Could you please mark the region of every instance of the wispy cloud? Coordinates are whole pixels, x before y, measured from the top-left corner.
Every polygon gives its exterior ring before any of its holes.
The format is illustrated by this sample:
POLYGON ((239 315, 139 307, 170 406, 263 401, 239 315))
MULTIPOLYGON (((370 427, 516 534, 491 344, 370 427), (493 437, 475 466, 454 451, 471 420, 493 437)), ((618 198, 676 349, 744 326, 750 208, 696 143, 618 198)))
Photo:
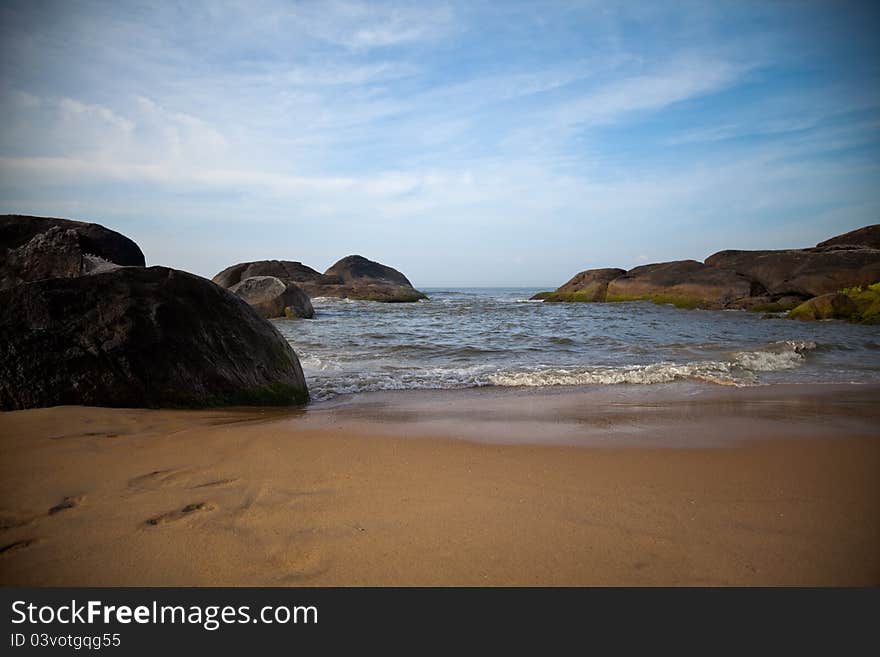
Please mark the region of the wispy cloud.
POLYGON ((635 265, 639 260, 694 256, 757 232, 800 243, 804 232, 851 228, 880 208, 877 180, 880 113, 879 72, 869 41, 853 41, 845 28, 866 35, 871 21, 828 16, 836 28, 815 39, 804 28, 807 14, 822 9, 742 3, 654 5, 592 3, 449 3, 389 2, 201 2, 158 6, 7 3, 0 11, 3 23, 0 65, 0 203, 8 210, 77 215, 119 225, 144 243, 150 258, 208 274, 245 253, 320 262, 346 251, 386 256, 423 284, 453 282, 443 260, 456 253, 459 283, 554 282, 590 265, 635 265), (164 236, 219 221, 225 228, 208 247, 191 254, 163 242, 164 236), (851 64, 854 47, 864 48, 857 65, 851 64), (494 262, 491 277, 479 261, 494 262))

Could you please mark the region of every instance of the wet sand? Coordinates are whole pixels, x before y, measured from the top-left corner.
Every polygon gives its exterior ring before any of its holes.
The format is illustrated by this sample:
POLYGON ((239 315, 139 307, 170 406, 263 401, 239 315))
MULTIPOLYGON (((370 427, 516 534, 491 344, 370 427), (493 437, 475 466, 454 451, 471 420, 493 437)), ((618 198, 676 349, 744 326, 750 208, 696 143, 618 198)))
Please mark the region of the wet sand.
POLYGON ((743 389, 674 385, 609 387, 581 390, 480 390, 369 394, 300 411, 261 410, 163 411, 67 407, 0 413, 0 583, 7 585, 781 585, 879 585, 880 576, 880 386, 772 386, 743 389))

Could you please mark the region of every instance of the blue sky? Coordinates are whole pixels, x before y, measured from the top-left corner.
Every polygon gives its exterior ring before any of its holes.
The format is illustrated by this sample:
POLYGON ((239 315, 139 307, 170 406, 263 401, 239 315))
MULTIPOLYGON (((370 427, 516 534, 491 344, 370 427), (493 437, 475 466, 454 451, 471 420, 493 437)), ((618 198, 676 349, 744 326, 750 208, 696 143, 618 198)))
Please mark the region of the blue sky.
POLYGON ((235 262, 271 258, 299 260, 322 271, 343 255, 358 253, 402 269, 416 285, 559 285, 581 269, 708 256, 719 249, 805 246, 880 218, 880 11, 869 3, 737 2, 148 2, 5 2, 0 5, 0 112, 0 211, 69 217, 102 223, 136 239, 151 264, 164 264, 208 276, 235 262))

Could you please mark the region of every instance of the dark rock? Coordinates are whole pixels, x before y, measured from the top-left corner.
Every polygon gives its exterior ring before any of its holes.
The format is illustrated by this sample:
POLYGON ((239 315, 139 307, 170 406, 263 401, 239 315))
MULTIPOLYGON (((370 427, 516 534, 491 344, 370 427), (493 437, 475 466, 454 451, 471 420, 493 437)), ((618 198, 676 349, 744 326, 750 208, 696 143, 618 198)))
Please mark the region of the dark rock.
POLYGON ((342 259, 329 268, 324 274, 325 278, 340 281, 337 285, 319 285, 313 291, 306 287, 306 291, 313 296, 329 296, 354 299, 388 302, 412 302, 427 298, 424 294, 414 289, 408 279, 400 272, 392 268, 356 255, 352 255, 342 259))
POLYGON ((283 337, 242 299, 200 277, 164 267, 122 267, 113 271, 75 278, 57 278, 18 285, 0 293, 0 408, 7 410, 68 404, 126 407, 190 407, 226 405, 284 405, 302 403, 308 400, 308 391, 297 356, 283 337))
POLYGON ((78 235, 74 230, 55 226, 45 232, 37 234, 25 244, 6 252, 5 259, 0 267, 0 289, 5 289, 29 281, 51 278, 80 276, 84 274, 83 258, 78 235))
POLYGON ((292 317, 297 318, 314 318, 314 310, 308 295, 293 283, 286 283, 277 277, 269 276, 254 276, 243 280, 228 289, 244 299, 264 318, 292 317))
POLYGON ((792 309, 804 302, 807 297, 790 295, 784 296, 773 296, 765 294, 758 296, 751 296, 731 302, 727 307, 759 312, 771 313, 776 312, 784 312, 792 309))
POLYGON ((863 248, 880 249, 880 224, 876 224, 857 229, 821 242, 817 246, 818 248, 836 246, 857 246, 863 248))
POLYGON ((752 294, 752 286, 749 280, 738 274, 714 268, 693 260, 686 260, 639 266, 608 283, 606 301, 650 300, 659 303, 670 303, 679 307, 694 308, 723 308, 752 294))
POLYGON ((343 284, 359 284, 365 282, 372 284, 383 284, 403 286, 412 288, 410 281, 400 272, 390 267, 357 255, 351 255, 340 260, 325 271, 324 275, 338 279, 343 284))
POLYGON ((135 242, 119 233, 97 224, 56 218, 15 215, 0 215, 0 256, 7 250, 18 248, 26 244, 37 235, 55 227, 75 230, 79 238, 82 253, 96 255, 109 262, 124 266, 145 266, 144 255, 135 242))
POLYGON ((262 276, 273 276, 285 282, 291 282, 299 284, 312 282, 330 284, 337 284, 341 281, 334 279, 325 279, 321 273, 299 262, 275 260, 266 260, 253 262, 236 264, 218 273, 212 280, 221 287, 229 288, 247 278, 262 276))
POLYGON ((260 276, 273 276, 286 283, 294 283, 313 299, 319 297, 333 297, 390 302, 411 302, 426 298, 424 294, 415 290, 403 274, 394 269, 359 256, 348 256, 335 264, 322 274, 298 262, 273 260, 238 264, 224 270, 214 277, 213 281, 223 287, 229 287, 249 277, 260 276))
POLYGON ((743 275, 760 286, 761 292, 775 297, 789 295, 807 298, 838 291, 844 288, 869 284, 880 280, 880 249, 824 247, 812 249, 753 251, 728 250, 717 253, 706 259, 706 264, 719 269, 743 275))
POLYGON ((606 268, 602 269, 594 269, 582 271, 552 293, 540 293, 531 299, 542 299, 549 302, 598 302, 605 301, 608 283, 627 274, 626 270, 614 268, 606 268))

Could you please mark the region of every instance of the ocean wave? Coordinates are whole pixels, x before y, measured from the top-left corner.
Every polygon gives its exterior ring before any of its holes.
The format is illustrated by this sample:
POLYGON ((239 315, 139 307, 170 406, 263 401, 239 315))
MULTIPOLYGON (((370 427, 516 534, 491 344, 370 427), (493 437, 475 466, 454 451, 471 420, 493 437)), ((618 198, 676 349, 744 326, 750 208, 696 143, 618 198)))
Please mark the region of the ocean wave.
POLYGON ((808 341, 784 341, 770 344, 754 350, 734 352, 726 360, 710 360, 681 363, 666 361, 645 364, 581 367, 537 367, 526 369, 497 370, 488 365, 457 367, 414 368, 386 362, 384 367, 377 367, 346 369, 312 357, 303 358, 303 363, 315 400, 322 400, 345 394, 382 390, 431 389, 454 389, 489 386, 512 387, 535 387, 630 384, 641 385, 659 384, 687 380, 700 381, 718 385, 747 386, 759 384, 758 373, 794 369, 805 363, 806 354, 817 349, 816 343, 808 341))
POLYGON ((488 376, 492 385, 512 387, 525 387, 667 383, 682 380, 695 380, 718 384, 739 386, 756 384, 758 380, 756 373, 778 371, 796 368, 804 363, 806 353, 816 349, 816 343, 807 341, 785 341, 771 344, 754 351, 735 352, 730 360, 677 363, 665 361, 643 365, 629 365, 613 367, 564 368, 556 367, 514 372, 499 372, 488 376))

